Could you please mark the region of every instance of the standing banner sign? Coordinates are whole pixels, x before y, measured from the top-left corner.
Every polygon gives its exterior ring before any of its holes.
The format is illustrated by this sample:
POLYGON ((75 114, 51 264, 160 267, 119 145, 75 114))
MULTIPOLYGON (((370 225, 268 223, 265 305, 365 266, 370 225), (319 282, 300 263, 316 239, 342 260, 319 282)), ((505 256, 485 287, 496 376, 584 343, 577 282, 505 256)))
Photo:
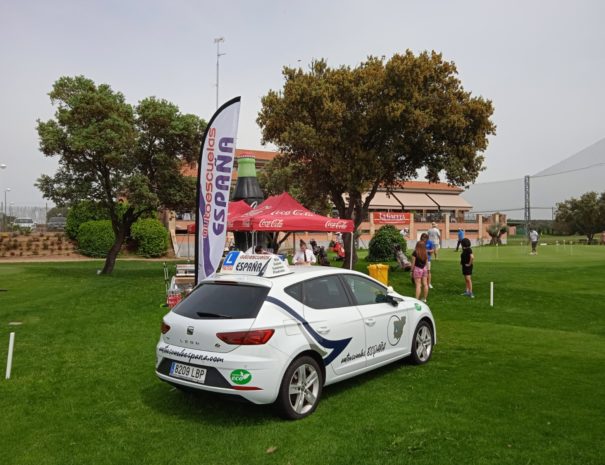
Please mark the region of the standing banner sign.
POLYGON ((228 208, 232 174, 234 167, 235 153, 240 105, 240 97, 236 97, 223 105, 216 111, 207 126, 202 143, 198 168, 196 231, 195 258, 196 284, 214 273, 218 267, 223 254, 227 230, 228 208))

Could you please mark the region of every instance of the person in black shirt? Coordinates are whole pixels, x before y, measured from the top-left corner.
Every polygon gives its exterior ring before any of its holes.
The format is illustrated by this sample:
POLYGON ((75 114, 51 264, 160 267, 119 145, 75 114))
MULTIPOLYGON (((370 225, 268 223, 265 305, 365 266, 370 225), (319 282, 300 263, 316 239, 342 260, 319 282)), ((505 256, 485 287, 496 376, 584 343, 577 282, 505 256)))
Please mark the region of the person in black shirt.
POLYGON ((460 261, 462 269, 462 273, 465 279, 466 289, 463 295, 468 296, 473 299, 474 297, 472 286, 472 275, 474 259, 474 256, 472 252, 470 239, 465 238, 461 240, 462 250, 461 257, 460 261))

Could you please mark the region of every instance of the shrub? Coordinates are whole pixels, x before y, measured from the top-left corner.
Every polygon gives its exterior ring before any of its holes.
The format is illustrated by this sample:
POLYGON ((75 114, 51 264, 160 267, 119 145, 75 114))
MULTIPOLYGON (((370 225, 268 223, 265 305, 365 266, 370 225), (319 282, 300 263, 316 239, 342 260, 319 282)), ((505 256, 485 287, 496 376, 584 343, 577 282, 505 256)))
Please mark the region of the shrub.
POLYGON ((106 257, 115 240, 115 237, 110 220, 97 220, 95 221, 88 221, 81 224, 77 232, 78 242, 78 247, 81 253, 88 256, 95 257, 106 257))
POLYGON ((404 254, 406 250, 406 242, 398 229, 391 225, 385 225, 378 230, 370 241, 369 246, 369 251, 367 260, 371 262, 394 260, 394 245, 400 245, 404 254))
POLYGON ((77 204, 76 204, 70 208, 66 219, 65 232, 70 239, 77 240, 80 226, 85 222, 97 220, 105 220, 109 219, 106 212, 103 210, 96 204, 90 201, 83 201, 77 204))
POLYGON ((136 254, 148 257, 158 257, 165 254, 169 244, 169 236, 168 232, 161 222, 156 219, 140 219, 131 226, 131 237, 136 243, 136 254))

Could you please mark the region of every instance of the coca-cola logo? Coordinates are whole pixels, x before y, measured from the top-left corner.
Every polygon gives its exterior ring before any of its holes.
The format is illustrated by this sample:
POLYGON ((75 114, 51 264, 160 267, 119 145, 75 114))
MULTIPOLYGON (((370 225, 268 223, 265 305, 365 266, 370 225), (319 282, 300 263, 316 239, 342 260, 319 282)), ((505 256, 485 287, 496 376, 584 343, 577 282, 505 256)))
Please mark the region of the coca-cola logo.
POLYGON ((314 216, 314 214, 308 211, 299 209, 294 209, 296 210, 275 210, 271 212, 270 211, 270 215, 275 216, 314 216))
POLYGON ((274 228, 282 228, 283 226, 283 220, 279 219, 267 220, 263 219, 259 221, 259 228, 271 229, 274 228))
POLYGON ((327 222, 326 220, 324 227, 333 229, 338 230, 342 229, 343 230, 347 229, 347 222, 340 220, 328 220, 327 222))

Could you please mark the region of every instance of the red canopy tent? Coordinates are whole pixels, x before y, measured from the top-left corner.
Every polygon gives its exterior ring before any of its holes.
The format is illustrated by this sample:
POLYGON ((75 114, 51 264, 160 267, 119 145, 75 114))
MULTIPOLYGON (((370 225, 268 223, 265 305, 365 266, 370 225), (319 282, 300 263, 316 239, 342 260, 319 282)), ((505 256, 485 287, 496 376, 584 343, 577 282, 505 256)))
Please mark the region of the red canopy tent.
POLYGON ((292 232, 301 231, 324 232, 353 232, 354 224, 352 220, 337 219, 315 214, 304 207, 287 193, 283 193, 268 198, 257 207, 230 220, 228 224, 228 231, 265 231, 269 232, 282 231, 292 232))
POLYGON ((228 207, 228 219, 227 223, 228 229, 231 228, 234 219, 243 214, 248 212, 253 209, 243 200, 233 201, 229 202, 228 207))

